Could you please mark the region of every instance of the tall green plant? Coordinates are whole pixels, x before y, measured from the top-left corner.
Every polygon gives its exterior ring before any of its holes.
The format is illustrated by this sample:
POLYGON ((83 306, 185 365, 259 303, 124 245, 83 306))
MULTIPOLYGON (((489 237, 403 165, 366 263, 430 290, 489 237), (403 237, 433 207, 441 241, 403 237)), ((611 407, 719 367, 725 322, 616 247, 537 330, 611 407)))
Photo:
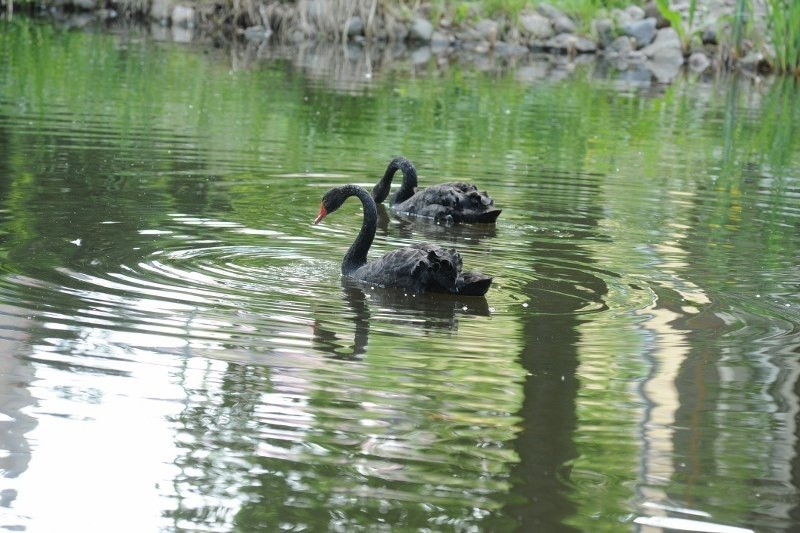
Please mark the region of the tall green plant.
POLYGON ((695 33, 694 22, 697 6, 697 0, 690 0, 689 6, 688 19, 685 24, 679 12, 676 11, 671 8, 669 0, 657 0, 656 5, 662 17, 669 22, 670 26, 676 31, 681 42, 684 51, 688 50, 691 40, 695 33))
POLYGON ((769 0, 770 27, 776 56, 775 60, 777 69, 784 72, 792 72, 800 76, 800 3, 793 0, 769 0))

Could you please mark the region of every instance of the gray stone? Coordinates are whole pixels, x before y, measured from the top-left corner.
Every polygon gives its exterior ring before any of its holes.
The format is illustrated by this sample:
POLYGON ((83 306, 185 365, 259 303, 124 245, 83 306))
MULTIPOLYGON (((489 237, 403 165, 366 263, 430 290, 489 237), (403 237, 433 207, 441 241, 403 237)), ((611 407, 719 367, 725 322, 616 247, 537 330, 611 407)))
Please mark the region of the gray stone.
POLYGON ((152 0, 149 14, 151 19, 161 22, 163 24, 167 23, 169 19, 171 10, 171 0, 152 0))
POLYGON ((547 18, 552 20, 560 16, 564 16, 563 12, 549 4, 545 3, 541 3, 536 6, 536 11, 547 18))
POLYGON ((633 50, 633 45, 630 37, 624 36, 619 36, 606 48, 605 52, 608 57, 627 57, 633 50))
POLYGON ((648 57, 652 57, 664 49, 675 49, 680 52, 682 51, 682 47, 680 39, 676 31, 670 27, 657 30, 655 40, 650 44, 640 50, 648 57))
POLYGON ((476 43, 472 49, 473 52, 483 55, 488 53, 491 48, 490 43, 485 41, 481 41, 476 43))
POLYGON ((714 45, 718 44, 717 36, 717 32, 715 28, 711 27, 707 27, 702 31, 701 40, 703 44, 709 44, 714 45))
POLYGON ((181 5, 177 5, 172 9, 171 17, 172 25, 175 26, 185 28, 195 28, 197 15, 194 8, 181 5))
POLYGON ((577 36, 575 39, 575 49, 578 53, 583 54, 589 54, 597 52, 597 46, 595 42, 591 40, 584 37, 577 36))
POLYGON ((566 33, 562 33, 544 42, 542 46, 546 49, 562 53, 592 53, 596 52, 597 48, 596 44, 592 40, 566 33))
POLYGON ((362 35, 364 31, 364 24, 362 19, 358 16, 351 16, 347 21, 345 26, 347 29, 347 36, 352 37, 362 35))
POLYGON ((266 27, 259 25, 249 27, 244 30, 244 37, 249 40, 253 40, 255 41, 268 39, 272 32, 270 28, 264 28, 266 27))
POLYGON ((752 50, 744 56, 740 61, 741 67, 746 70, 757 70, 758 68, 764 60, 764 55, 760 51, 756 50, 752 50))
POLYGON ((596 19, 592 21, 592 32, 600 46, 606 48, 614 41, 614 25, 612 19, 602 18, 600 19, 596 19))
POLYGON ((552 37, 554 33, 550 19, 547 18, 539 14, 534 13, 520 16, 520 24, 527 35, 535 39, 546 39, 552 37))
POLYGON ((621 28, 634 22, 634 21, 626 11, 615 8, 611 10, 611 18, 616 22, 616 26, 621 28))
POLYGON ((568 16, 564 15, 560 15, 552 20, 553 29, 556 34, 567 33, 572 34, 577 32, 577 28, 574 22, 568 16))
POLYGON ((653 73, 643 64, 636 64, 634 63, 627 66, 626 70, 621 70, 615 78, 617 83, 632 87, 639 87, 643 88, 650 87, 652 84, 653 73))
POLYGON ((386 32, 390 41, 397 42, 402 42, 406 40, 409 36, 409 30, 405 24, 399 22, 393 21, 388 21, 386 28, 386 32))
POLYGON ((412 64, 417 65, 422 65, 427 64, 430 60, 432 56, 432 49, 428 46, 423 46, 412 50, 410 59, 412 64))
POLYGON ((494 21, 486 19, 482 19, 475 25, 475 29, 482 38, 491 42, 495 41, 498 33, 498 23, 494 21))
POLYGON ((161 22, 156 20, 152 20, 149 26, 149 36, 155 41, 163 42, 170 40, 169 28, 161 22))
POLYGON ((432 37, 434 29, 433 25, 428 20, 418 17, 413 19, 408 35, 411 40, 416 40, 425 42, 429 42, 432 37))
POLYGON ((448 33, 443 32, 439 31, 434 31, 431 38, 431 43, 438 49, 449 47, 452 41, 452 36, 448 33))
POLYGON ((497 41, 494 45, 494 52, 497 57, 520 57, 525 55, 529 52, 528 48, 517 44, 504 42, 505 41, 497 41))
POLYGON ((651 43, 654 39, 656 35, 656 18, 648 18, 641 20, 632 22, 622 27, 622 30, 624 34, 635 39, 636 43, 636 48, 641 48, 651 43))
POLYGON ((671 48, 665 48, 658 51, 647 64, 647 68, 651 71, 656 80, 661 83, 671 83, 679 74, 684 61, 683 55, 679 49, 671 48))
POLYGON ((170 29, 172 36, 172 41, 178 43, 188 43, 193 41, 195 31, 193 27, 179 26, 173 25, 170 29))
POLYGON ((96 0, 72 0, 72 4, 76 7, 82 10, 90 11, 96 9, 97 5, 96 0))
POLYGON ((632 21, 637 21, 645 19, 645 11, 640 6, 632 5, 625 9, 625 11, 628 15, 632 21))
POLYGON ((706 54, 702 52, 694 52, 688 59, 688 65, 691 71, 699 73, 702 72, 708 68, 710 64, 710 61, 706 54))

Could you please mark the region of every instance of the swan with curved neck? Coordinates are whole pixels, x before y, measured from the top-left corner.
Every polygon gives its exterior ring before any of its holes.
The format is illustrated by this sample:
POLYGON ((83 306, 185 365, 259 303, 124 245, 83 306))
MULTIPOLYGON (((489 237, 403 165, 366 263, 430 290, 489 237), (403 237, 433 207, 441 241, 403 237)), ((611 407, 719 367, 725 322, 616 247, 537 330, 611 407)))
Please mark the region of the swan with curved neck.
POLYGON ((476 186, 462 182, 455 182, 432 186, 424 189, 418 189, 417 173, 413 163, 404 157, 396 157, 389 164, 381 180, 373 187, 372 198, 378 203, 383 202, 389 195, 393 178, 398 169, 403 172, 403 180, 399 189, 390 200, 390 209, 400 214, 432 218, 438 221, 457 223, 464 222, 494 223, 502 211, 494 206, 494 200, 485 192, 479 192, 476 186))
POLYGON ((338 209, 348 197, 355 196, 361 201, 364 211, 363 222, 358 234, 343 258, 341 270, 343 275, 384 287, 400 288, 416 292, 441 292, 473 296, 485 295, 491 284, 493 278, 478 273, 462 272, 462 258, 455 249, 447 250, 432 244, 425 243, 404 247, 390 252, 372 262, 367 262, 367 254, 376 234, 377 212, 375 202, 366 190, 356 184, 331 188, 323 197, 319 213, 313 223, 318 224, 327 216, 338 209))

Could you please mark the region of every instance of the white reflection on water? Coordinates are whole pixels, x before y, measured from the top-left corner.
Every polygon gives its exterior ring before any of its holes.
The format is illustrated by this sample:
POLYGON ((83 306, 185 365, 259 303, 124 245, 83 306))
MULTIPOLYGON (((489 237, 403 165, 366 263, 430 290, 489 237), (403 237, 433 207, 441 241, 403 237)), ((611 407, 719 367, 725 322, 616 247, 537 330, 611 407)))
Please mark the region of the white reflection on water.
MULTIPOLYGON (((97 356, 80 362, 69 356, 54 360, 56 345, 40 345, 25 349, 24 342, 3 341, 3 380, 2 408, 6 415, 16 419, 28 419, 33 423, 21 427, 12 425, 1 446, 18 462, 27 463, 13 472, 3 467, 6 513, 0 522, 5 528, 20 528, 30 531, 62 531, 65 526, 81 524, 82 531, 153 531, 166 525, 160 513, 169 504, 163 499, 171 493, 171 481, 176 473, 173 463, 177 452, 167 418, 181 410, 182 390, 172 383, 171 366, 152 364, 131 365, 129 360, 118 360, 125 350, 110 344, 106 353, 101 353, 96 343, 86 346, 97 356), (48 501, 47 513, 42 512, 41 504, 48 501)), ((37 327, 32 323, 25 325, 18 322, 15 326, 37 327)), ((11 316, 3 313, 4 323, 11 316)))

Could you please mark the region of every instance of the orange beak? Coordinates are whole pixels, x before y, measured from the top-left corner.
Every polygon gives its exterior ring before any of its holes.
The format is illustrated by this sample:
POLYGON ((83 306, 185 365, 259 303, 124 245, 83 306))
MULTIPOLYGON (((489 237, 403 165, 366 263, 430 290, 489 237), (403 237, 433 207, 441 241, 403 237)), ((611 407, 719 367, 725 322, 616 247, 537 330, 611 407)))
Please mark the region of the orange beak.
POLYGON ((315 219, 314 222, 315 225, 322 221, 327 215, 328 213, 326 208, 324 204, 321 204, 319 213, 315 219))

